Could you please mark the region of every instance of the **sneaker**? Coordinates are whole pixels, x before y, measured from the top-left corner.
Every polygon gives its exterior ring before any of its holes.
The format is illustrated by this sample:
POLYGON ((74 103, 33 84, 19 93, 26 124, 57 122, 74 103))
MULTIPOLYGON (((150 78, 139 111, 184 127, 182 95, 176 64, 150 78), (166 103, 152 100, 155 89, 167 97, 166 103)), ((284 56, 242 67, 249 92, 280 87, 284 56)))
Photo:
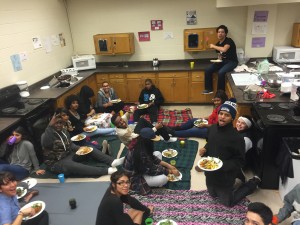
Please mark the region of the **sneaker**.
POLYGON ((169 135, 170 133, 173 137, 175 133, 175 130, 172 128, 168 126, 164 126, 164 127, 168 133, 169 135))
POLYGON ((206 90, 202 91, 202 94, 213 94, 213 91, 211 90, 206 90))
POLYGON ((195 165, 195 170, 198 172, 203 172, 203 171, 200 167, 196 166, 195 165))
POLYGON ((170 137, 170 139, 166 141, 165 139, 165 141, 166 143, 175 142, 177 141, 177 138, 175 137, 170 137))
POLYGON ((257 186, 261 183, 261 179, 257 176, 256 175, 252 178, 248 180, 250 181, 247 182, 252 182, 256 184, 257 186))
POLYGON ((102 145, 102 153, 106 154, 106 153, 108 149, 108 144, 107 140, 103 140, 102 145))

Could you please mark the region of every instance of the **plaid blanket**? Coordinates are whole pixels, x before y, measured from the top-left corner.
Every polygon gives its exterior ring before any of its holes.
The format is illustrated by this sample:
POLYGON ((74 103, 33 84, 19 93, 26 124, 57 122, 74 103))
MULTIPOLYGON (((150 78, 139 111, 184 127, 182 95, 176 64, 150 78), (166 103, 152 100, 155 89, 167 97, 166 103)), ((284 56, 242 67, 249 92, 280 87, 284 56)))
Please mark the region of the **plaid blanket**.
MULTIPOLYGON (((188 120, 193 118, 192 113, 190 108, 187 108, 183 110, 171 110, 160 108, 158 115, 158 122, 162 122, 165 125, 172 127, 176 126, 180 126, 183 123, 187 122, 188 120)), ((124 108, 125 111, 128 111, 130 106, 128 105, 127 104, 124 108)), ((149 121, 150 121, 149 115, 146 114, 144 117, 146 119, 149 121)))
MULTIPOLYGON (((166 149, 170 149, 168 148, 174 149, 178 151, 178 155, 175 157, 170 159, 168 158, 163 157, 163 161, 170 163, 170 160, 174 160, 176 161, 176 165, 175 166, 182 174, 182 179, 181 181, 173 182, 169 182, 165 185, 165 189, 166 188, 174 190, 189 190, 190 188, 190 183, 191 177, 190 170, 192 169, 194 162, 198 149, 198 143, 197 141, 189 140, 185 140, 185 147, 181 148, 178 141, 170 143, 166 143, 163 141, 155 142, 154 145, 154 149, 161 152, 166 149)), ((123 151, 121 156, 125 156, 127 152, 126 146, 123 150, 123 151)))

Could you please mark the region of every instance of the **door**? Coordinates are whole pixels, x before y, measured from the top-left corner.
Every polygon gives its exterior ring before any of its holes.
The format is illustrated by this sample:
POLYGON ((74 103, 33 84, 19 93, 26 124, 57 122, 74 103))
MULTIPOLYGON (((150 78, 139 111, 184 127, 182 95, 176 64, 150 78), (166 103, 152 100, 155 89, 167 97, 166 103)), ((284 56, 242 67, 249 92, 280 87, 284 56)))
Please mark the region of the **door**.
POLYGON ((206 50, 207 49, 211 49, 209 48, 210 44, 216 44, 218 41, 217 34, 215 28, 210 28, 212 29, 206 29, 203 34, 204 38, 204 42, 206 50))
POLYGON ((189 91, 188 84, 188 77, 174 77, 173 80, 173 102, 180 103, 184 103, 188 102, 188 89, 189 91))
POLYGON ((159 88, 164 98, 166 103, 171 102, 175 101, 174 100, 173 88, 174 84, 173 82, 173 78, 159 78, 159 88))
POLYGON ((114 54, 124 54, 129 53, 131 52, 131 48, 129 38, 130 37, 126 34, 119 34, 113 38, 114 54))

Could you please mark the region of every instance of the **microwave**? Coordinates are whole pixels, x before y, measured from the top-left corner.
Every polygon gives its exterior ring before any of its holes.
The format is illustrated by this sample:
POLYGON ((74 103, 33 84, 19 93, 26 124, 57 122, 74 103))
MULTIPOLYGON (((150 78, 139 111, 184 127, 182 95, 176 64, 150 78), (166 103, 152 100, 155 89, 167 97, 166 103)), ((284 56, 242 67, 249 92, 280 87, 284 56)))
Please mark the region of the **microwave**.
POLYGON ((82 55, 78 56, 72 56, 72 59, 73 67, 77 69, 78 70, 85 70, 94 69, 96 68, 96 64, 95 57, 92 55, 82 55))
POLYGON ((279 63, 293 63, 300 62, 300 48, 297 48, 289 46, 275 46, 273 49, 273 61, 279 63))

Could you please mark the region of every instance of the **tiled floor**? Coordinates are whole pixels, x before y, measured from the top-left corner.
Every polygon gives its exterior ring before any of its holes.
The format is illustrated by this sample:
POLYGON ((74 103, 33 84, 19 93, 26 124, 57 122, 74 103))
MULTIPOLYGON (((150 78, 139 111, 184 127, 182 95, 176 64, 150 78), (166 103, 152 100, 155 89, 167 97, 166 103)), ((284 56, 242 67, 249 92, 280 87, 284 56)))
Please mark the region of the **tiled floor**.
MULTIPOLYGON (((248 199, 253 202, 258 201, 262 202, 269 206, 272 210, 274 214, 278 212, 278 210, 283 204, 278 191, 274 190, 259 189, 248 197, 248 199)), ((194 117, 199 117, 208 116, 212 110, 212 106, 202 106, 179 105, 175 106, 164 106, 164 108, 173 109, 180 109, 191 108, 194 117)), ((200 173, 192 169, 191 174, 192 179, 191 182, 191 190, 204 190, 206 189, 204 173, 200 173)), ((109 175, 95 179, 91 178, 73 179, 69 178, 66 182, 86 182, 105 181, 109 181, 109 175)), ((199 147, 204 146, 206 140, 197 138, 191 138, 199 142, 199 147)), ((47 180, 40 179, 39 182, 44 183, 57 182, 59 181, 51 179, 47 180)), ((280 224, 286 225, 291 224, 291 220, 289 219, 280 224)), ((197 154, 196 158, 194 162, 194 166, 196 165, 200 158, 201 157, 197 154)), ((248 178, 252 177, 251 171, 247 175, 248 178)), ((122 144, 120 149, 124 149, 122 144)))

